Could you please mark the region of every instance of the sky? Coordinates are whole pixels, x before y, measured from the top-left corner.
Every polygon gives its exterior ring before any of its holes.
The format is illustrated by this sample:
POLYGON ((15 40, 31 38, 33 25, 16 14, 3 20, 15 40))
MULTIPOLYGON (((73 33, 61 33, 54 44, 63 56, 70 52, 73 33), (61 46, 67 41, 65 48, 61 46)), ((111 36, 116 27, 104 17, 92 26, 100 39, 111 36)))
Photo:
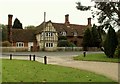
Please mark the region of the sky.
MULTIPOLYGON (((44 21, 44 12, 46 12, 46 21, 52 20, 50 21, 54 22, 59 23, 64 23, 65 21, 65 15, 68 14, 69 14, 69 20, 71 24, 74 24, 87 25, 87 18, 91 17, 91 13, 90 11, 84 12, 82 12, 76 9, 76 2, 79 2, 80 0, 0 0, 0 24, 7 24, 8 22, 8 14, 12 14, 13 16, 13 23, 16 17, 17 18, 18 18, 22 24, 23 26, 24 27, 30 25, 38 26, 39 25, 44 21)), ((91 0, 81 0, 81 1, 83 5, 93 5, 93 3, 91 3, 91 0)), ((92 19, 92 23, 95 23, 96 21, 92 19)))

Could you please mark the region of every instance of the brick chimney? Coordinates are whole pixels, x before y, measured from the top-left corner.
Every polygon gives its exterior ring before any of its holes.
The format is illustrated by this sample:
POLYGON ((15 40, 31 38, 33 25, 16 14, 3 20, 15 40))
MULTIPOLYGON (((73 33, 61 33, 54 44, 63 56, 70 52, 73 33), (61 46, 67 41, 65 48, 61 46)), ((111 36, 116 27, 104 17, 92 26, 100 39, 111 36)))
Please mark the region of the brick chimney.
POLYGON ((13 15, 9 14, 8 17, 8 41, 11 42, 12 42, 12 19, 13 15))
POLYGON ((65 17, 65 25, 68 26, 69 26, 70 22, 69 21, 69 14, 66 14, 65 17))
POLYGON ((91 26, 91 18, 88 18, 88 26, 91 26))

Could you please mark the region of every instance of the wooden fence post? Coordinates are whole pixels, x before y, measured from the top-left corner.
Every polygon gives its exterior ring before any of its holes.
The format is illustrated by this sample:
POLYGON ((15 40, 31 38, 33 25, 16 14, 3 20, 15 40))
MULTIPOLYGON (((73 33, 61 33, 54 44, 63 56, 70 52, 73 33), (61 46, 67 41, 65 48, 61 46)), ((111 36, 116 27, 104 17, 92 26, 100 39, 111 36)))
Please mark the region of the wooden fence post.
POLYGON ((44 64, 47 64, 47 58, 48 57, 44 56, 44 64))
POLYGON ((30 59, 31 62, 31 55, 29 55, 30 59))
POLYGON ((84 57, 86 57, 86 51, 83 52, 84 57))
POLYGON ((33 55, 33 61, 35 61, 35 55, 33 55))
POLYGON ((10 54, 10 60, 12 60, 12 54, 10 54))

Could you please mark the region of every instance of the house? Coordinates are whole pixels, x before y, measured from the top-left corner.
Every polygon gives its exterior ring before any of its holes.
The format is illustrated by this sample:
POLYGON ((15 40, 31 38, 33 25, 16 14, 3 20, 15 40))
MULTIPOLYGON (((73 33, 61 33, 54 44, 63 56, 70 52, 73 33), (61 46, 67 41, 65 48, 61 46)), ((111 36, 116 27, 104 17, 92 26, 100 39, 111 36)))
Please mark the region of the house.
POLYGON ((8 15, 8 39, 12 44, 12 46, 17 47, 28 47, 28 51, 38 51, 40 50, 53 51, 57 50, 58 38, 60 36, 64 36, 68 38, 66 39, 70 42, 74 43, 76 46, 81 47, 82 45, 83 34, 86 28, 90 26, 91 26, 91 18, 88 18, 88 24, 86 25, 70 24, 69 19, 69 15, 67 15, 69 14, 65 15, 65 22, 63 23, 55 23, 50 20, 51 21, 45 22, 44 22, 39 25, 34 29, 27 29, 29 30, 23 29, 12 29, 12 17, 13 17, 12 15, 8 15))

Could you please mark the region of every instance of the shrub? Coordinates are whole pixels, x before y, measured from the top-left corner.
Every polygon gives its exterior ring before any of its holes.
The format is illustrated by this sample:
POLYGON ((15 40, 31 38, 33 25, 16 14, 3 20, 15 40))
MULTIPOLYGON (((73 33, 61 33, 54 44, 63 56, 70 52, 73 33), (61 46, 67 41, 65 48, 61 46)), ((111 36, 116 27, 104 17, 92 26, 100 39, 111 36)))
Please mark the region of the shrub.
POLYGON ((8 41, 4 41, 3 43, 2 41, 2 46, 5 47, 10 47, 11 45, 12 44, 8 41))
POLYGON ((60 40, 58 43, 58 47, 68 47, 69 46, 69 42, 66 40, 60 40))
POLYGON ((114 56, 114 57, 119 58, 120 58, 120 44, 116 49, 114 56))

